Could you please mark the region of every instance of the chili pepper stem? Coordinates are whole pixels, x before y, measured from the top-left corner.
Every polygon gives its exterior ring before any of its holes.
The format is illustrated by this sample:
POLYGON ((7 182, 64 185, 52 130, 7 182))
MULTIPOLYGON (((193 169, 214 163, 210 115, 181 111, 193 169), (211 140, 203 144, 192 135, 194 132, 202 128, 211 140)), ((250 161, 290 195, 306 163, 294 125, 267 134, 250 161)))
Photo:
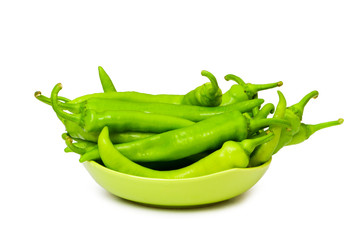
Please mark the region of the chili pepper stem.
POLYGON ((287 142, 287 146, 294 145, 304 142, 306 140, 312 135, 316 132, 322 129, 342 124, 344 120, 341 117, 339 120, 326 122, 313 125, 311 124, 307 124, 301 123, 300 129, 298 133, 293 136, 291 141, 288 144, 287 142))
POLYGON ((342 124, 344 121, 344 119, 343 118, 339 118, 339 119, 335 121, 331 121, 317 124, 311 125, 313 124, 306 124, 307 131, 306 136, 308 138, 313 134, 318 131, 325 128, 342 124))
POLYGON ((58 116, 64 119, 78 123, 82 122, 81 121, 81 115, 79 114, 70 114, 66 112, 61 109, 60 108, 58 104, 58 94, 61 89, 62 89, 62 85, 63 84, 60 83, 56 84, 51 93, 51 104, 54 110, 58 116))
POLYGON ((268 103, 264 105, 258 112, 254 117, 254 119, 262 119, 267 117, 268 115, 273 113, 275 109, 275 107, 272 103, 268 103))
MULTIPOLYGON (((49 102, 50 105, 51 101, 50 98, 47 97, 41 94, 43 93, 40 91, 36 91, 34 94, 34 96, 40 100, 41 101, 45 102, 49 102), (40 98, 42 99, 39 99, 40 98)), ((66 103, 64 102, 68 102, 71 100, 65 97, 58 96, 58 99, 63 102, 66 103)))
POLYGON ((241 142, 240 143, 241 146, 248 155, 249 155, 253 152, 256 147, 271 140, 274 136, 274 133, 270 131, 269 130, 266 134, 266 135, 259 137, 251 139, 246 139, 241 142))
POLYGON ((283 84, 283 82, 281 81, 278 82, 265 84, 248 84, 249 91, 251 91, 253 93, 260 91, 269 89, 282 86, 283 84))
POLYGON ((78 154, 84 154, 86 152, 85 149, 80 148, 74 145, 73 143, 73 139, 71 137, 67 136, 66 135, 65 142, 66 144, 69 149, 78 154))
POLYGON ((289 127, 289 122, 283 119, 273 118, 265 118, 267 119, 263 119, 251 120, 249 123, 249 129, 251 133, 252 133, 262 128, 272 125, 282 126, 289 127))
POLYGON ((230 81, 228 80, 232 80, 234 81, 243 87, 245 92, 246 92, 249 97, 249 98, 253 98, 257 93, 259 91, 260 91, 273 88, 282 86, 283 84, 283 82, 281 81, 272 83, 264 84, 254 84, 248 83, 246 84, 241 78, 237 76, 232 74, 229 74, 225 76, 225 80, 230 81))
POLYGON ((319 95, 319 92, 316 90, 313 91, 309 93, 301 99, 299 103, 298 104, 302 107, 304 107, 308 102, 311 98, 312 98, 316 99, 319 95))
POLYGON ((245 88, 246 87, 246 83, 239 77, 235 75, 231 74, 229 74, 227 75, 223 78, 227 81, 231 80, 234 81, 239 85, 240 85, 245 88))
MULTIPOLYGON (((36 91, 34 94, 35 97, 40 101, 46 104, 51 105, 51 99, 43 95, 42 95, 41 91, 36 91)), ((64 104, 70 101, 68 98, 58 96, 58 100, 63 101, 59 103, 57 103, 61 106, 59 107, 65 108, 67 105, 64 104)), ((68 110, 72 110, 71 108, 68 110)))
POLYGON ((36 91, 34 94, 35 97, 37 98, 42 94, 41 91, 36 91))
POLYGON ((36 98, 40 101, 46 104, 51 105, 51 100, 48 98, 42 95, 41 91, 36 91, 34 94, 35 98, 36 98))
POLYGON ((313 98, 315 99, 318 97, 319 93, 318 91, 314 90, 306 95, 297 103, 289 107, 289 109, 293 111, 299 118, 301 120, 302 120, 303 112, 305 107, 309 101, 309 100, 313 98))
POLYGON ((202 70, 201 73, 201 75, 207 77, 210 81, 213 86, 214 91, 215 93, 218 89, 219 88, 218 83, 214 75, 211 73, 205 70, 202 70))

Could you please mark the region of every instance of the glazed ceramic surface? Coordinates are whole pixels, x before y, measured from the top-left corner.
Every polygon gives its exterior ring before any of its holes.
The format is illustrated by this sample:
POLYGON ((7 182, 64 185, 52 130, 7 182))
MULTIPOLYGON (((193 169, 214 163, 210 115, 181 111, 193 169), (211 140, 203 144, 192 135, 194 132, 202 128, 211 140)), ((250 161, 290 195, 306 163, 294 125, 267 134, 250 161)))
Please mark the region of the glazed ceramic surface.
POLYGON ((119 197, 140 203, 160 206, 177 207, 181 207, 194 206, 215 203, 229 199, 244 193, 257 183, 267 170, 271 160, 260 166, 251 168, 236 168, 200 177, 183 179, 166 179, 146 178, 125 174, 111 170, 94 161, 90 161, 83 163, 86 169, 98 184, 111 193, 119 197))

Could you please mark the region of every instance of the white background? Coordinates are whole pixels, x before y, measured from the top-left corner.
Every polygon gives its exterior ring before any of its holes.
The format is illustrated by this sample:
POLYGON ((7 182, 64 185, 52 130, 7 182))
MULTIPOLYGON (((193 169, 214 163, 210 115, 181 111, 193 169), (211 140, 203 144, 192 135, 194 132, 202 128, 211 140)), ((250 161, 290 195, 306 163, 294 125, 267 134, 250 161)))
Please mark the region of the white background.
MULTIPOLYGON (((1 128, 1 161, 0 174, 1 194, 0 201, 1 239, 215 239, 314 239, 360 239, 361 208, 360 185, 361 181, 360 132, 359 127, 360 117, 361 41, 360 30, 361 16, 358 1, 161 1, 1 1, 0 9, 1 128), (311 100, 304 113, 304 122, 311 123, 333 120, 344 117, 344 125, 318 132, 303 144, 285 148, 275 156, 270 168, 263 178, 248 192, 229 201, 204 208, 180 210, 150 208, 114 197, 97 185, 79 162, 77 155, 63 152, 65 145, 60 136, 64 128, 51 109, 33 98, 34 91, 40 90, 47 96, 58 81, 64 85, 61 95, 72 98, 89 93, 102 91, 97 70, 98 65, 103 66, 113 80, 119 92, 131 90, 141 92, 182 94, 207 81, 199 74, 204 68, 216 76, 223 91, 227 91, 232 83, 222 80, 225 75, 231 73, 241 76, 246 82, 259 83, 283 81, 282 90, 290 106, 311 90, 317 90, 321 93, 316 100, 311 100)), ((267 102, 278 103, 275 89, 259 94, 267 102)))

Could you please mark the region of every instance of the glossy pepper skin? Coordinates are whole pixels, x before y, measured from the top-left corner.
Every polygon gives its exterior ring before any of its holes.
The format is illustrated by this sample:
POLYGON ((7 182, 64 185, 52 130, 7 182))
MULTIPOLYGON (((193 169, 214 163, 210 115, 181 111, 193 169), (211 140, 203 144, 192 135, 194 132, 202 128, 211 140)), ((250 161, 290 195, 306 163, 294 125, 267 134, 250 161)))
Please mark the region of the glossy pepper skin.
MULTIPOLYGON (((256 99, 233 104, 225 106, 211 107, 165 103, 155 102, 157 103, 145 102, 123 101, 110 98, 96 98, 92 97, 78 103, 72 101, 62 102, 58 101, 58 110, 65 110, 77 114, 81 113, 85 109, 94 110, 98 112, 109 111, 118 111, 122 110, 127 111, 139 111, 143 112, 161 114, 183 118, 193 121, 200 121, 218 114, 222 114, 223 112, 237 110, 243 112, 250 111, 252 108, 260 106, 264 101, 263 99, 256 99)), ((39 100, 51 106, 51 99, 44 96, 38 91, 37 91, 34 96, 39 100)))
MULTIPOLYGON (((81 126, 75 122, 64 119, 63 119, 58 116, 58 117, 62 122, 69 136, 75 139, 79 139, 87 141, 96 143, 98 141, 98 137, 100 133, 100 131, 87 132, 81 126)), ((110 137, 113 143, 122 143, 129 142, 145 138, 151 136, 155 135, 157 133, 143 132, 110 132, 110 137)))
POLYGON ((100 65, 98 68, 99 76, 104 93, 105 92, 116 92, 116 89, 112 81, 108 75, 105 71, 100 65))
POLYGON ((159 171, 150 169, 133 162, 118 151, 111 142, 108 136, 109 131, 106 126, 99 136, 98 146, 101 158, 105 166, 110 169, 120 172, 137 176, 153 178, 170 179, 179 179, 203 176, 214 173, 233 168, 242 168, 247 167, 249 159, 249 155, 256 146, 270 140, 273 135, 271 134, 258 138, 244 140, 240 143, 232 141, 226 141, 220 150, 218 150, 194 163, 186 167, 174 170, 166 171, 159 171))
MULTIPOLYGON (((176 160, 170 161, 145 162, 138 162, 139 165, 152 169, 157 170, 172 170, 182 168, 190 165, 207 156, 213 152, 211 151, 207 151, 184 158, 176 160)), ((62 135, 67 147, 63 150, 68 153, 70 152, 82 155, 96 146, 97 146, 97 143, 90 142, 84 141, 77 139, 73 139, 66 133, 62 135)), ((111 140, 109 136, 110 142, 111 140)))
MULTIPOLYGON (((79 139, 92 142, 97 142, 100 131, 87 132, 80 126, 76 122, 67 120, 58 116, 64 125, 66 130, 70 137, 74 139, 79 139)), ((129 142, 148 137, 153 135, 156 133, 144 132, 137 132, 134 131, 130 132, 114 132, 110 133, 110 138, 113 143, 122 143, 129 142)), ((51 99, 46 97, 41 94, 38 90, 35 94, 35 97, 39 100, 51 106, 51 99)), ((63 102, 57 102, 61 109, 61 103, 64 102, 71 101, 64 98, 57 98, 63 102)))
POLYGON ((260 91, 273 88, 275 87, 279 87, 283 85, 283 82, 280 81, 278 82, 266 84, 254 84, 248 83, 246 84, 241 78, 237 76, 232 74, 229 74, 224 77, 227 81, 231 80, 236 82, 237 84, 231 86, 231 87, 228 91, 223 94, 222 101, 221 105, 226 105, 249 100, 256 98, 257 98, 257 93, 260 91))
POLYGON ((210 117, 232 111, 246 112, 260 105, 265 101, 262 99, 255 99, 236 103, 225 106, 211 107, 197 106, 176 104, 158 103, 133 102, 99 98, 91 98, 79 104, 68 103, 63 103, 64 109, 74 113, 80 113, 84 111, 84 109, 93 110, 97 112, 112 111, 135 111, 165 115, 182 118, 196 122, 206 119, 210 117))
POLYGON ((80 114, 70 114, 63 111, 58 107, 58 101, 57 96, 62 87, 61 84, 57 84, 53 89, 51 94, 52 106, 57 115, 63 119, 75 122, 87 132, 99 132, 104 126, 108 126, 112 131, 119 132, 135 131, 144 132, 151 132, 158 133, 188 126, 195 124, 191 121, 176 117, 157 114, 151 114, 143 112, 133 111, 109 111, 97 112, 93 110, 84 109, 80 114))
MULTIPOLYGON (((275 150, 278 145, 281 135, 283 127, 281 126, 270 126, 270 132, 271 130, 274 134, 274 138, 270 141, 259 146, 258 146, 252 154, 250 160, 249 167, 253 167, 258 166, 270 160, 275 150)), ((286 100, 284 96, 281 91, 278 91, 279 101, 275 112, 273 118, 278 119, 284 119, 287 105, 286 100)))
POLYGON ((122 101, 143 102, 161 103, 176 104, 182 104, 200 106, 207 106, 211 107, 220 105, 222 98, 222 92, 218 85, 217 81, 214 75, 209 72, 205 70, 201 70, 201 75, 206 77, 211 81, 200 86, 184 95, 156 94, 149 94, 131 91, 123 92, 116 92, 115 88, 110 78, 103 68, 99 66, 99 76, 103 87, 104 93, 97 93, 85 95, 77 98, 71 101, 71 103, 79 103, 87 100, 91 98, 99 98, 114 99, 122 101))
MULTIPOLYGON (((162 133, 143 139, 128 143, 120 144, 115 144, 116 149, 122 153, 126 157, 136 162, 167 161, 174 160, 182 158, 209 150, 214 150, 220 147, 226 141, 232 140, 237 141, 241 141, 248 137, 249 131, 254 131, 273 124, 279 124, 283 126, 287 126, 288 122, 277 119, 273 119, 247 120, 238 110, 221 114, 196 123, 191 126, 162 133)), ((89 160, 99 159, 100 156, 98 151, 95 149, 81 156, 80 163, 89 160)))
POLYGON ((288 144, 292 139, 295 134, 299 131, 305 106, 306 106, 310 99, 315 98, 317 98, 319 94, 318 91, 314 90, 307 94, 297 103, 287 108, 285 114, 285 120, 286 120, 290 123, 290 127, 289 129, 285 128, 282 129, 281 136, 277 146, 274 152, 275 155, 280 149, 288 144))

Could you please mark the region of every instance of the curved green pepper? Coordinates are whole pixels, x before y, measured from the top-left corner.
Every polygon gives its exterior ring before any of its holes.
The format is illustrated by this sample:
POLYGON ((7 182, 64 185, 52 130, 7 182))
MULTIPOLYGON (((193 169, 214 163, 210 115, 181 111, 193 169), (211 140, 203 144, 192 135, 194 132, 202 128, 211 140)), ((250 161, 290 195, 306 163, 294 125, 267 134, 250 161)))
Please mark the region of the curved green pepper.
POLYGON ((108 75, 105 71, 100 65, 98 68, 99 76, 104 93, 105 92, 116 92, 116 89, 112 81, 108 75))
MULTIPOLYGON (((285 126, 289 125, 286 121, 278 119, 272 119, 247 120, 238 110, 221 114, 196 123, 190 126, 162 133, 143 139, 128 143, 118 144, 114 147, 125 156, 133 161, 141 162, 162 161, 169 161, 178 159, 221 147, 224 142, 229 140, 240 141, 244 140, 249 134, 249 133, 273 124, 285 126)), ((94 149, 81 156, 80 162, 97 159, 100 157, 98 149, 94 149)))
MULTIPOLYGON (((84 140, 91 142, 97 142, 100 131, 87 132, 75 122, 63 119, 62 118, 58 116, 58 117, 62 122, 69 136, 75 139, 79 139, 84 140)), ((152 136, 156 134, 157 133, 143 132, 110 132, 110 137, 113 143, 124 143, 134 141, 152 136)))
POLYGON ((213 74, 205 70, 201 71, 201 75, 206 77, 211 81, 202 85, 184 95, 156 94, 155 95, 151 94, 141 93, 132 91, 122 92, 116 92, 115 88, 110 78, 103 68, 99 66, 99 74, 103 89, 104 89, 104 93, 98 93, 88 94, 77 98, 71 101, 71 103, 80 103, 85 101, 91 98, 99 98, 114 99, 122 101, 145 102, 176 104, 182 104, 200 106, 209 106, 211 107, 220 105, 222 98, 222 92, 218 85, 217 81, 213 74))
POLYGON ((140 165, 127 158, 117 150, 108 137, 109 132, 106 126, 100 134, 98 143, 100 155, 103 163, 108 168, 120 172, 137 176, 154 178, 175 179, 188 178, 202 176, 234 168, 243 168, 247 167, 249 159, 249 155, 257 145, 261 144, 270 140, 273 136, 273 133, 259 138, 243 140, 242 142, 226 141, 223 145, 221 149, 216 151, 202 159, 186 167, 174 170, 166 171, 159 171, 147 168, 140 165))
POLYGON ((93 110, 97 112, 112 111, 135 111, 165 115, 183 118, 192 121, 197 122, 219 114, 231 111, 235 111, 246 112, 257 106, 261 105, 265 101, 262 99, 255 99, 236 103, 225 106, 211 107, 197 106, 176 104, 158 103, 135 102, 123 101, 113 99, 95 98, 91 98, 83 102, 75 104, 70 102, 64 103, 59 107, 74 113, 80 113, 86 110, 93 110))
MULTIPOLYGON (((278 145, 281 135, 283 127, 281 126, 270 126, 270 130, 274 133, 274 137, 272 140, 257 147, 251 156, 249 166, 252 167, 260 165, 270 160, 275 150, 278 145)), ((286 100, 284 96, 281 91, 278 91, 279 101, 274 115, 273 118, 278 119, 284 119, 287 105, 286 100)))
MULTIPOLYGON (((141 166, 156 170, 172 170, 185 167, 190 165, 194 163, 212 153, 211 151, 207 151, 184 158, 176 160, 170 161, 145 162, 137 163, 141 166)), ((68 153, 71 152, 76 153, 81 155, 89 151, 97 145, 97 143, 90 142, 77 139, 73 139, 66 133, 61 136, 65 142, 67 146, 64 151, 68 153), (72 141, 74 140, 77 142, 72 141)), ((109 140, 113 143, 110 137, 111 132, 109 135, 109 140)))
POLYGON ((172 116, 157 114, 134 111, 109 111, 97 112, 93 110, 84 109, 81 114, 70 114, 60 109, 58 105, 57 95, 62 88, 62 84, 57 84, 53 89, 51 94, 52 106, 57 115, 63 119, 75 122, 87 132, 99 132, 104 126, 108 126, 112 131, 117 132, 137 131, 142 132, 149 132, 158 133, 167 131, 192 125, 194 122, 181 118, 172 116))
POLYGON ((295 134, 299 131, 302 119, 304 109, 309 100, 313 98, 317 98, 319 94, 318 91, 312 91, 306 95, 297 103, 287 108, 285 114, 285 120, 287 120, 290 124, 290 128, 283 128, 282 131, 280 139, 274 153, 275 154, 283 147, 287 145, 292 139, 295 134))

